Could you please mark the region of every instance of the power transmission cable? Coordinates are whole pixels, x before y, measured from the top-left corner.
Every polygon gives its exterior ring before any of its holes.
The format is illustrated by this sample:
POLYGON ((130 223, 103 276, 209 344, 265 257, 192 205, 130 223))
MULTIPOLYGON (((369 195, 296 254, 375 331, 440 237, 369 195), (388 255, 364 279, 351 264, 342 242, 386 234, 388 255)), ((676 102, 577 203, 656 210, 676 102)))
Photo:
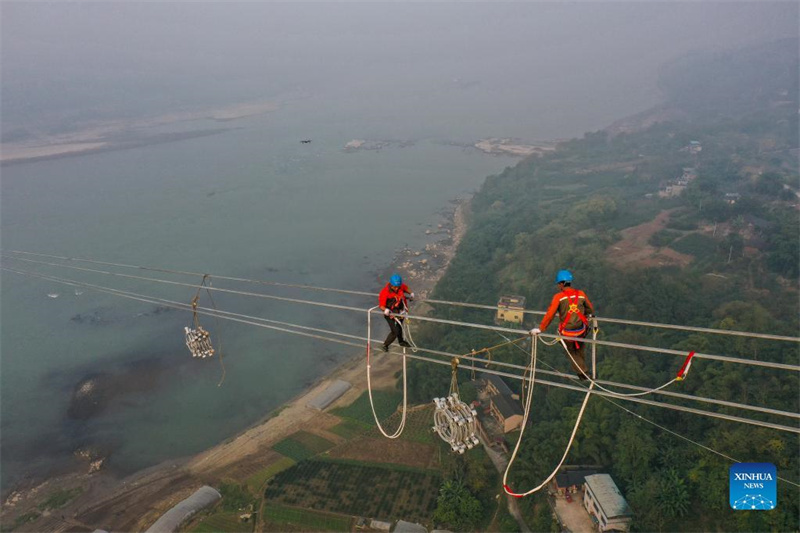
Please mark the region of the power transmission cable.
MULTIPOLYGON (((800 342, 800 337, 769 334, 681 325, 611 318, 603 318, 597 320, 609 323, 704 333, 794 342, 800 342)), ((0 250, 0 253, 6 253, 35 256, 68 261, 102 265, 196 277, 204 275, 204 273, 162 268, 101 261, 16 250, 0 250)), ((363 296, 377 297, 377 294, 369 292, 313 286, 312 285, 277 282, 211 274, 214 278, 224 280, 300 289, 320 291, 363 296)), ((420 300, 429 303, 457 306, 496 311, 499 307, 489 305, 433 299, 420 300)), ((531 310, 523 310, 523 314, 544 315, 545 311, 531 310)))
MULTIPOLYGON (((248 315, 231 316, 230 312, 217 312, 206 308, 202 310, 198 309, 198 313, 265 328, 356 347, 363 348, 362 344, 330 337, 337 335, 362 340, 367 340, 356 336, 343 334, 337 332, 289 324, 285 327, 267 324, 257 317, 240 318, 248 315), (323 336, 292 329, 288 327, 310 329, 329 335, 323 336)), ((28 271, 21 271, 0 265, 0 269, 69 285, 87 288, 147 303, 163 305, 189 311, 193 308, 189 305, 139 294, 68 279, 59 278, 28 271)), ((732 421, 794 433, 800 433, 800 427, 795 427, 692 408, 637 398, 624 398, 625 400, 715 418, 732 421)), ((585 388, 562 383, 540 380, 540 384, 582 392, 585 388)), ((438 364, 450 365, 449 362, 406 353, 406 357, 438 364)), ((525 379, 517 374, 486 369, 485 373, 518 379, 525 379)), ((593 391, 593 395, 612 396, 611 394, 601 391, 593 391)), ((451 358, 457 355, 445 352, 433 352, 447 355, 451 358)), ((763 408, 755 408, 748 406, 757 411, 766 412, 763 408)), ((458 355, 458 356, 470 360, 469 356, 458 355)), ((420 349, 420 351, 431 352, 431 350, 420 349)), ((486 360, 478 359, 481 363, 486 360)))
MULTIPOLYGON (((758 406, 754 406, 721 400, 659 390, 654 392, 667 396, 706 403, 714 404, 743 409, 747 409, 764 413, 796 418, 800 419, 800 413, 794 413, 758 406)), ((366 339, 362 337, 324 330, 268 319, 226 311, 219 311, 221 313, 250 320, 257 320, 273 324, 281 325, 345 337, 361 341, 366 339)), ((634 385, 598 380, 600 384, 647 392, 653 390, 634 385)), ((525 366, 493 360, 492 364, 499 366, 521 370, 525 370, 525 366)), ((419 348, 424 352, 451 358, 453 354, 435 350, 419 348)), ((476 362, 487 362, 483 359, 477 358, 464 353, 460 358, 476 362)), ((556 377, 567 377, 566 374, 541 370, 545 374, 550 374, 556 377)), ((183 305, 182 303, 161 299, 161 303, 183 305)), ((623 395, 609 390, 609 394, 623 395)), ((73 280, 59 280, 63 281, 75 281, 73 280)), ((557 337, 553 342, 558 342, 557 337)))
MULTIPOLYGON (((736 463, 741 463, 742 461, 734 458, 715 449, 691 439, 659 424, 635 412, 630 410, 608 397, 604 396, 599 397, 638 419, 648 423, 658 428, 705 450, 736 463)), ((563 375, 582 387, 586 388, 577 378, 571 375, 565 374, 563 375)), ((797 487, 800 488, 800 483, 795 482, 778 476, 778 479, 797 487)), ((540 359, 538 362, 552 370, 557 370, 552 366, 545 361, 540 359)), ((523 348, 516 345, 515 346, 527 354, 523 348)))
MULTIPOLYGON (((248 291, 242 291, 209 286, 209 290, 273 300, 363 313, 365 309, 357 307, 298 299, 248 291)), ((50 263, 21 258, 13 258, 20 261, 59 267, 117 277, 185 287, 195 287, 192 284, 156 278, 132 275, 102 270, 50 263)), ((800 366, 780 363, 695 352, 695 358, 758 366, 800 372, 800 366)), ((687 352, 670 349, 645 346, 609 341, 604 341, 593 339, 584 339, 585 343, 678 356, 685 357, 687 352)), ((519 334, 527 332, 522 330, 468 322, 464 322, 409 314, 409 318, 430 322, 450 325, 471 327, 481 329, 519 334)), ((540 338, 563 339, 569 340, 569 338, 551 334, 541 333, 540 338)))

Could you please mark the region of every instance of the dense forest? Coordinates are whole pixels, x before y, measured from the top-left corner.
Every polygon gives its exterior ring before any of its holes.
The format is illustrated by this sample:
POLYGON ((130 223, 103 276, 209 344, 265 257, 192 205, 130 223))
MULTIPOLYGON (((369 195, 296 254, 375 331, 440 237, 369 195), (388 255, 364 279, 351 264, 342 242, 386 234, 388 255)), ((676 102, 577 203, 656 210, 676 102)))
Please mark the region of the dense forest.
MULTIPOLYGON (((526 296, 529 309, 545 309, 555 291, 554 276, 559 269, 569 268, 596 306, 598 316, 797 336, 799 330, 798 279, 800 272, 800 222, 798 206, 798 41, 792 40, 721 54, 697 54, 666 65, 660 78, 666 107, 675 119, 624 132, 597 131, 561 144, 553 154, 527 159, 488 179, 471 202, 469 227, 448 270, 436 288, 434 298, 494 305, 503 293, 526 296), (662 225, 649 226, 659 216, 662 225)), ((800 522, 800 488, 779 480, 778 507, 770 512, 732 512, 728 503, 728 469, 732 462, 685 439, 689 439, 741 461, 775 463, 779 476, 798 483, 800 442, 795 434, 596 396, 591 399, 567 464, 599 465, 613 476, 635 513, 633 528, 638 531, 796 531, 800 522), (683 439, 635 416, 631 412, 681 435, 683 439)), ((795 372, 699 359, 687 380, 673 387, 678 392, 800 413, 800 382, 795 372)), ((574 423, 583 394, 539 385, 535 390, 531 419, 511 483, 520 489, 537 485, 557 465, 574 423)), ((797 344, 607 324, 602 327, 600 339, 794 364, 800 360, 797 344)), ((673 356, 598 347, 599 379, 653 387, 670 379, 683 361, 673 356)), ((414 334, 420 345, 460 353, 503 342, 495 333, 428 323, 414 334)), ((412 365, 409 383, 414 400, 425 402, 447 390, 448 371, 420 363, 412 365)), ((551 524, 540 496, 519 501, 529 523, 535 531, 550 530, 551 524)), ((494 317, 482 310, 436 307, 430 314, 457 320, 491 323, 494 317)), ((565 354, 555 347, 540 350, 541 366, 568 371, 565 354)), ((787 419, 723 407, 702 405, 710 410, 788 424, 787 419)), ((494 358, 527 365, 525 352, 508 347, 494 358)), ((517 526, 510 517, 500 522, 511 531, 517 526)), ((508 380, 509 387, 519 389, 519 381, 508 380)), ((529 317, 526 328, 538 325, 529 317)))

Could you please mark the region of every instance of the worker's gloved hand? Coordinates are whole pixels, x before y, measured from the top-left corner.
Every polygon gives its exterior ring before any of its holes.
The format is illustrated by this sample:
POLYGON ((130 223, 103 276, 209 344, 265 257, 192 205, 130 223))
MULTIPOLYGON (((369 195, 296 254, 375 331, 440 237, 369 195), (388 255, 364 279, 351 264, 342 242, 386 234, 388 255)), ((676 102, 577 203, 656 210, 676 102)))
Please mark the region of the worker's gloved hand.
POLYGON ((541 332, 540 328, 537 327, 530 330, 530 335, 535 336, 539 335, 541 332))
POLYGON ((391 317, 392 315, 392 314, 389 308, 385 308, 387 309, 384 309, 384 315, 387 317, 391 317))
POLYGON ((414 300, 415 299, 415 295, 413 292, 411 293, 406 297, 410 300, 414 300))

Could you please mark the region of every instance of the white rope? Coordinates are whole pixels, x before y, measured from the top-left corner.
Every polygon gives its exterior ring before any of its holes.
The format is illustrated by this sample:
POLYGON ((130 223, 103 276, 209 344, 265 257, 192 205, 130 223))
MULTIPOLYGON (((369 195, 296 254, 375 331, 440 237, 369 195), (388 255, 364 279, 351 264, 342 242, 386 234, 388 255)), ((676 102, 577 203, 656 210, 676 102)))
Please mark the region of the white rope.
POLYGON ((514 492, 509 486, 507 480, 509 472, 517 454, 524 435, 530 413, 535 381, 535 376, 537 357, 537 336, 533 337, 531 345, 531 364, 530 381, 520 434, 511 457, 504 473, 503 478, 503 487, 505 492, 510 495, 519 498, 525 497, 537 492, 547 485, 556 475, 562 466, 567 457, 572 445, 593 389, 594 385, 592 383, 587 391, 570 437, 561 459, 558 464, 548 477, 539 485, 525 492, 521 493, 514 492))
MULTIPOLYGON (((601 318, 600 322, 694 332, 734 336, 793 342, 800 342, 800 337, 789 336, 710 328, 610 318, 601 318)), ((205 273, 178 270, 93 260, 15 250, 5 250, 0 253, 27 255, 68 261, 102 265, 188 276, 201 276, 205 273)), ((320 291, 354 295, 375 297, 378 295, 371 292, 322 287, 300 284, 285 283, 211 274, 215 278, 224 280, 300 289, 320 291)), ((498 306, 433 299, 424 299, 425 303, 440 304, 497 311, 498 306)), ((544 315, 545 311, 523 310, 523 314, 544 315)), ((69 264, 43 263, 59 267, 70 268, 69 264)), ((26 260, 20 257, 7 256, 19 260, 26 260)))
POLYGON ((412 352, 416 353, 419 350, 411 335, 410 320, 408 316, 409 311, 408 305, 404 302, 405 312, 405 319, 401 321, 398 320, 400 326, 404 333, 404 338, 411 346, 412 352))
MULTIPOLYGON (((625 407, 614 401, 605 395, 598 395, 598 397, 631 415, 662 430, 712 453, 736 463, 743 462, 708 446, 693 440, 665 427, 660 425, 645 417, 625 407)), ((796 482, 778 476, 779 479, 799 488, 800 484, 796 482)), ((581 382, 574 376, 567 376, 575 383, 585 388, 581 382)), ((555 371, 554 367, 541 359, 542 364, 555 371)))
MULTIPOLYGON (((662 385, 641 392, 631 393, 621 393, 605 388, 596 381, 596 345, 592 344, 592 349, 592 378, 586 377, 591 384, 615 397, 621 398, 643 396, 655 393, 678 381, 676 377, 662 385)), ((575 366, 578 366, 576 361, 570 352, 564 340, 560 338, 560 343, 563 347, 569 358, 575 366)))
MULTIPOLYGON (((363 347, 364 338, 339 332, 314 328, 207 308, 198 308, 197 313, 264 328, 359 348, 363 347), (318 335, 270 324, 280 324, 290 327, 323 333, 327 336, 318 335), (338 336, 361 341, 360 343, 337 339, 330 336, 338 336)), ((192 308, 187 304, 73 280, 0 266, 2 270, 77 287, 89 288, 96 291, 146 303, 156 304, 191 312, 192 308)), ((800 428, 676 405, 635 398, 623 398, 627 401, 704 416, 758 426, 793 433, 800 433, 800 428)), ((799 414, 767 408, 688 395, 660 391, 659 394, 674 396, 689 400, 709 402, 736 408, 747 409, 767 414, 773 414, 798 418, 799 414)), ((540 384, 582 392, 586 388, 552 381, 539 380, 540 384)), ((524 379, 521 375, 484 368, 484 373, 515 379, 524 379)), ((406 357, 436 364, 449 365, 449 362, 406 353, 406 357)), ((420 351, 451 358, 456 355, 446 352, 419 348, 420 351)), ((522 369, 527 367, 494 361, 494 365, 522 369)), ((561 373, 539 370, 537 372, 553 375, 557 377, 572 377, 561 373)), ((485 363, 485 360, 462 355, 457 356, 463 359, 485 363)), ((610 382, 604 382, 612 385, 633 388, 639 388, 635 386, 610 382)), ((593 391, 594 395, 611 396, 605 392, 593 391)))
POLYGON ((380 306, 375 306, 367 311, 367 344, 366 348, 367 354, 366 372, 367 378, 368 394, 371 408, 374 419, 379 430, 385 438, 396 439, 401 435, 406 422, 407 410, 407 362, 405 348, 403 351, 402 363, 403 367, 403 398, 402 417, 396 432, 390 435, 383 429, 375 409, 371 383, 371 361, 370 357, 371 351, 371 312, 380 306))

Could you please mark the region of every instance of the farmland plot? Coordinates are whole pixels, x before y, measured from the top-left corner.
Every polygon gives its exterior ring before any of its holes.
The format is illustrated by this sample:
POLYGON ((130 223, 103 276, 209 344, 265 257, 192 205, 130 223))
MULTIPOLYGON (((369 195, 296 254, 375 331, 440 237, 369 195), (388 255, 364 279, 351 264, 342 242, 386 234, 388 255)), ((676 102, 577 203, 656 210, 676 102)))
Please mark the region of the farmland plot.
POLYGON ((422 469, 438 466, 437 455, 438 448, 432 445, 415 442, 402 439, 391 440, 380 437, 368 437, 364 436, 350 441, 332 450, 328 456, 332 459, 341 459, 352 460, 367 463, 380 463, 407 466, 422 469))
MULTIPOLYGON (((361 396, 348 406, 331 410, 331 413, 340 417, 352 419, 365 424, 374 425, 374 419, 369 400, 368 393, 365 391, 361 396)), ((402 394, 395 390, 373 390, 373 398, 375 405, 375 410, 380 420, 384 420, 391 416, 400 406, 402 401, 402 394)))
POLYGON ((351 528, 352 518, 343 516, 311 511, 301 508, 293 508, 271 504, 264 507, 264 520, 267 525, 266 530, 281 531, 286 531, 288 526, 299 531, 324 531, 349 532, 351 528))
POLYGON ((312 457, 318 454, 328 450, 335 445, 331 442, 319 436, 303 431, 299 431, 284 439, 275 444, 272 448, 276 451, 293 460, 298 462, 312 457))
POLYGON ((332 461, 309 460, 298 464, 278 474, 269 482, 265 494, 267 504, 287 505, 323 511, 343 513, 354 516, 366 516, 384 519, 400 519, 429 523, 436 504, 441 479, 439 473, 422 471, 407 468, 403 470, 380 466, 355 463, 340 463, 332 461))

